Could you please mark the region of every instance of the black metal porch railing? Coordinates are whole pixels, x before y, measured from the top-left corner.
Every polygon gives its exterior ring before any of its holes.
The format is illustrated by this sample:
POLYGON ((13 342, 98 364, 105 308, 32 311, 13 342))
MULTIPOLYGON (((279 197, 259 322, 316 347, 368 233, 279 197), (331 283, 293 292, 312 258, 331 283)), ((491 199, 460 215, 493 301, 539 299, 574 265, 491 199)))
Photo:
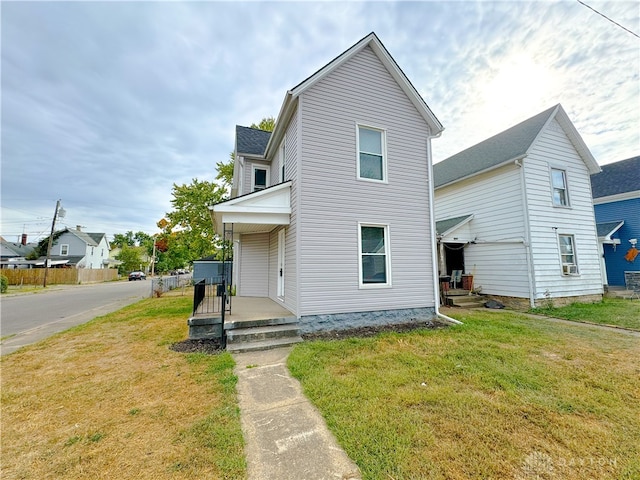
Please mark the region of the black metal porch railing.
POLYGON ((194 284, 193 310, 193 314, 210 314, 217 313, 222 314, 227 313, 231 313, 231 296, 224 278, 218 279, 203 279, 194 284))

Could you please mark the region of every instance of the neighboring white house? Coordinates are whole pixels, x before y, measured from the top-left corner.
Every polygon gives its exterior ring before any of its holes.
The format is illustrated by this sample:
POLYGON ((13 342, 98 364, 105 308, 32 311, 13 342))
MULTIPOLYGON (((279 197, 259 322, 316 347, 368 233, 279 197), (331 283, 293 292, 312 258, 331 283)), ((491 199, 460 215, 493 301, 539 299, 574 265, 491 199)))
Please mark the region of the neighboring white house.
MULTIPOLYGON (((109 267, 109 253, 110 249, 105 233, 90 233, 82 232, 79 227, 75 229, 66 229, 61 232, 57 232, 51 250, 51 257, 52 265, 58 266, 63 265, 74 266, 77 268, 100 269, 109 267)), ((40 259, 40 263, 44 264, 44 259, 40 259)))
POLYGON ((436 227, 439 242, 441 274, 450 274, 453 269, 473 275, 473 285, 484 294, 500 297, 507 303, 537 305, 548 298, 558 304, 574 301, 587 301, 601 298, 603 290, 597 234, 591 195, 590 175, 601 170, 562 107, 557 105, 507 130, 434 165, 436 227))
POLYGON ((434 317, 438 287, 434 270, 434 233, 432 229, 431 138, 440 134, 443 127, 373 32, 286 93, 273 133, 237 126, 232 200, 211 207, 212 218, 219 235, 227 230, 234 241, 234 282, 239 296, 270 297, 298 317, 303 331, 346 328, 367 324, 393 323, 434 317))

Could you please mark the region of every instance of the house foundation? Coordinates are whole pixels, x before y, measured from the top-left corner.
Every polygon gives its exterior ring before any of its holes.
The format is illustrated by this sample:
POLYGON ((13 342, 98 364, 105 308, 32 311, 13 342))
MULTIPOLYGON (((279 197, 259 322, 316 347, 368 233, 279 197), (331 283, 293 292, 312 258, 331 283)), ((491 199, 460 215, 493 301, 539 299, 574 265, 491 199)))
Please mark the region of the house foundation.
POLYGON ((401 309, 359 312, 341 313, 334 314, 301 316, 300 321, 300 327, 301 333, 310 333, 318 331, 322 331, 343 330, 364 327, 411 323, 424 323, 430 326, 436 317, 435 308, 429 307, 423 308, 401 309))

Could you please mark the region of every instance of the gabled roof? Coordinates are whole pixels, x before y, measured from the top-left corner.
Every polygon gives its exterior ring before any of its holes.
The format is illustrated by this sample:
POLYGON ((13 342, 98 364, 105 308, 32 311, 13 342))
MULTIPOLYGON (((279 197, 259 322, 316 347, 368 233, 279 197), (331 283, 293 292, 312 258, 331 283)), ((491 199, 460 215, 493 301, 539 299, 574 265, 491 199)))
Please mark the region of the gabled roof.
POLYGON ((240 155, 245 154, 263 156, 265 152, 268 143, 271 136, 271 132, 258 129, 240 126, 236 126, 236 153, 240 155))
POLYGON ((594 199, 636 191, 640 191, 640 156, 636 156, 628 159, 602 166, 602 171, 591 176, 592 195, 594 199))
POLYGON ((444 236, 454 230, 467 223, 473 219, 473 214, 468 214, 470 215, 465 215, 436 221, 436 235, 444 236))
POLYGON ((74 235, 90 246, 97 246, 106 234, 104 233, 92 233, 84 232, 74 229, 67 228, 62 232, 64 233, 66 232, 74 235))
POLYGON ((3 239, 0 239, 0 246, 1 256, 6 257, 12 256, 19 257, 25 257, 32 253, 37 246, 37 244, 31 243, 24 245, 18 242, 9 242, 3 239))
POLYGON ((624 225, 624 221, 620 220, 619 221, 605 222, 596 224, 598 237, 603 237, 609 240, 611 236, 624 225))
POLYGON ((540 134, 549 122, 555 118, 561 126, 589 169, 590 173, 599 172, 599 166, 592 155, 560 104, 558 104, 504 131, 458 153, 434 165, 434 184, 436 188, 488 171, 526 156, 540 134))
POLYGON ((310 76, 287 92, 278 116, 275 129, 267 147, 267 151, 277 147, 282 137, 296 101, 299 96, 367 47, 370 47, 404 92, 431 129, 431 134, 437 136, 445 129, 421 96, 391 56, 378 37, 372 32, 310 76))

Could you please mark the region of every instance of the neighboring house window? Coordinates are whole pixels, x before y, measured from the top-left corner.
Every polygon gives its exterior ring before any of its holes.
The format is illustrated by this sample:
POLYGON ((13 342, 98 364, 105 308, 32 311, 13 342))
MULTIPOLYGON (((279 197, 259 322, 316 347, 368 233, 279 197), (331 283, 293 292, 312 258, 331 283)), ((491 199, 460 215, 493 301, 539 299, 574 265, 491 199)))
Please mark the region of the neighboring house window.
POLYGON ((358 168, 358 178, 362 179, 386 182, 386 143, 385 132, 382 130, 358 125, 357 130, 358 168))
POLYGON ((379 225, 359 224, 359 231, 360 278, 360 287, 375 286, 386 286, 391 285, 389 243, 388 226, 384 225, 379 225))
POLYGON ((562 267, 562 275, 574 275, 578 274, 578 270, 575 249, 575 241, 573 235, 567 235, 561 234, 559 237, 560 251, 562 267))
POLYGON ((268 176, 268 172, 266 168, 263 168, 254 166, 253 171, 253 192, 258 191, 267 188, 268 176))
POLYGON ((551 168, 551 174, 553 193, 553 204, 556 206, 569 206, 568 196, 566 176, 566 172, 564 170, 556 169, 551 168))
POLYGON ((60 255, 63 256, 67 256, 69 253, 69 245, 67 244, 62 244, 60 247, 60 255))

